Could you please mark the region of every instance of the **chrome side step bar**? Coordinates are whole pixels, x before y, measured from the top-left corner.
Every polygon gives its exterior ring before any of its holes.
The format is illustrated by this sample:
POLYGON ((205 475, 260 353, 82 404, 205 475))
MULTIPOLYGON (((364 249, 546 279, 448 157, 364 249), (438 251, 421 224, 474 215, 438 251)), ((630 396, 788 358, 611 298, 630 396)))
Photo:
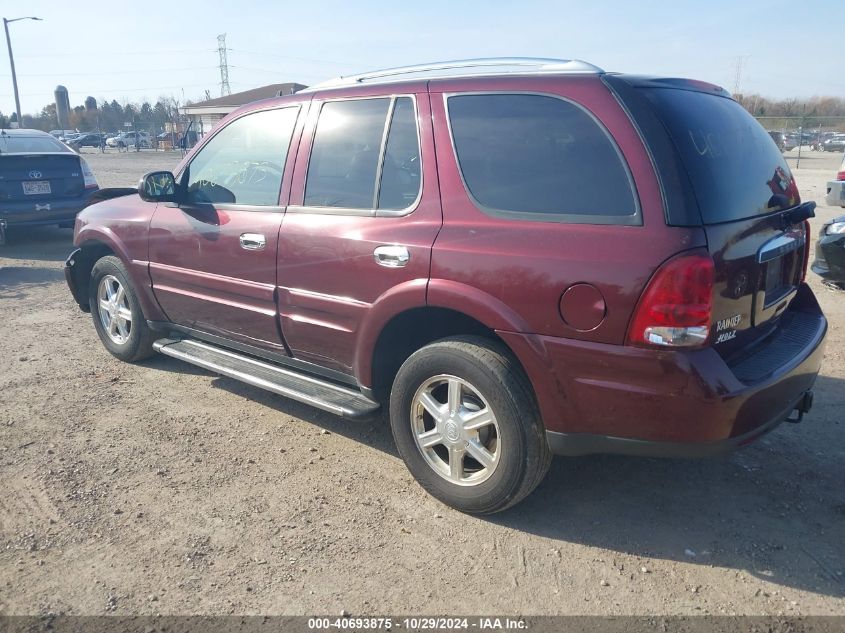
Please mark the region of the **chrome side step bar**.
POLYGON ((366 397, 358 391, 247 356, 230 350, 193 339, 174 339, 164 338, 154 342, 153 347, 156 351, 214 372, 298 401, 346 418, 362 418, 378 412, 380 405, 366 397))

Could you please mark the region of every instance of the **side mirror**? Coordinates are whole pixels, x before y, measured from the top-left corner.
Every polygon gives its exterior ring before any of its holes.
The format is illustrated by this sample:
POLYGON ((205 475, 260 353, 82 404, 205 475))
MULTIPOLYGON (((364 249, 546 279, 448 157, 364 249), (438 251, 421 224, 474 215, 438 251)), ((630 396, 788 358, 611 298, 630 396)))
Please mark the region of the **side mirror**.
POLYGON ((176 197, 177 187, 174 175, 168 171, 156 171, 145 174, 140 180, 138 187, 138 194, 142 200, 150 202, 176 202, 176 197))

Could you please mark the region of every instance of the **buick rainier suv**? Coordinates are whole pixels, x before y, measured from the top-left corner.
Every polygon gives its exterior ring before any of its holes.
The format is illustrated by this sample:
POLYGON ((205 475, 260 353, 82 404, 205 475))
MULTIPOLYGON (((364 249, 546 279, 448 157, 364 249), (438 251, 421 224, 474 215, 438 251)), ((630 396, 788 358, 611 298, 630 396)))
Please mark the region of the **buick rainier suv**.
POLYGON ((514 58, 460 61, 386 70, 333 80, 298 93, 249 104, 226 117, 175 170, 144 175, 137 187, 86 208, 79 216, 65 274, 73 295, 110 353, 128 363, 161 353, 350 419, 386 410, 397 448, 415 479, 437 499, 466 513, 493 513, 518 503, 542 481, 553 455, 619 453, 649 456, 710 456, 749 444, 785 420, 798 421, 810 408, 828 323, 805 279, 813 202, 802 202, 790 169, 769 134, 723 89, 701 81, 613 74, 581 61, 514 58))

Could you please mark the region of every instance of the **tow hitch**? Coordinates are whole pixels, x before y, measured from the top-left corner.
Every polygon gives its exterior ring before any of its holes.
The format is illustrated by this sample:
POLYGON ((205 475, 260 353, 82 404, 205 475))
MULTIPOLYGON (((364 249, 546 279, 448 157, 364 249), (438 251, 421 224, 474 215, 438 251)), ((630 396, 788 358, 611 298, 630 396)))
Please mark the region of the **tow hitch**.
POLYGON ((799 423, 802 421, 804 414, 809 412, 813 403, 813 391, 809 390, 803 394, 803 395, 796 405, 794 411, 797 412, 797 417, 788 417, 785 421, 792 423, 799 423))

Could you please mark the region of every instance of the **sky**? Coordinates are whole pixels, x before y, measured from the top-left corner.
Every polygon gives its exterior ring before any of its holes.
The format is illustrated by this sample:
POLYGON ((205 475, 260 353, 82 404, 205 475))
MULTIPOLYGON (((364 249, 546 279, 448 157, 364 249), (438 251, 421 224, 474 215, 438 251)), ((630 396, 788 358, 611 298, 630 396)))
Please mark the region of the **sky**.
MULTIPOLYGON (((467 58, 520 56, 583 59, 609 71, 688 77, 720 84, 732 92, 755 93, 774 98, 821 96, 845 97, 842 38, 834 25, 841 20, 842 0, 624 0, 485 2, 450 0, 374 2, 369 0, 325 1, 197 0, 129 2, 92 0, 4 0, 0 5, 2 17, 38 16, 42 21, 23 20, 9 25, 23 113, 35 114, 51 101, 57 84, 68 87, 71 106, 81 105, 87 95, 127 102, 154 101, 161 96, 194 101, 221 96, 217 36, 225 32, 231 92, 236 92, 268 84, 291 82, 311 84, 337 76, 403 65, 467 58)), ((15 111, 8 56, 0 49, 0 113, 15 111)))

